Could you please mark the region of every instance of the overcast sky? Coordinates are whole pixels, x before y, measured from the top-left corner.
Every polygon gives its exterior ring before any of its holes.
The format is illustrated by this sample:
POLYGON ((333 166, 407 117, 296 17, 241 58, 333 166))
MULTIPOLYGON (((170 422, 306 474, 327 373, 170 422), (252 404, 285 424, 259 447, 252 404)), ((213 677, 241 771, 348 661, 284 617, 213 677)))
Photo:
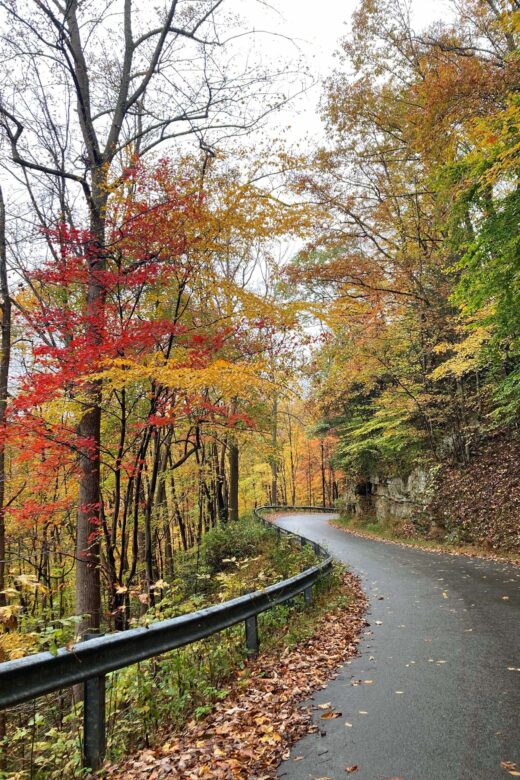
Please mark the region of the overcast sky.
MULTIPOLYGON (((231 0, 248 26, 260 30, 273 31, 278 35, 293 39, 293 44, 283 38, 270 35, 259 35, 254 46, 261 46, 266 60, 274 60, 278 57, 285 57, 292 49, 296 55, 300 52, 311 67, 317 82, 321 82, 333 69, 335 62, 334 53, 338 50, 340 41, 348 32, 352 14, 358 5, 358 0, 319 0, 315 2, 308 0, 271 0, 267 2, 251 0, 231 0)), ((291 138, 302 139, 307 133, 315 138, 322 133, 318 105, 322 91, 321 84, 317 84, 299 99, 294 101, 289 111, 284 113, 284 119, 292 124, 291 138)), ((416 29, 421 29, 432 22, 449 17, 449 0, 412 0, 413 21, 416 29)))

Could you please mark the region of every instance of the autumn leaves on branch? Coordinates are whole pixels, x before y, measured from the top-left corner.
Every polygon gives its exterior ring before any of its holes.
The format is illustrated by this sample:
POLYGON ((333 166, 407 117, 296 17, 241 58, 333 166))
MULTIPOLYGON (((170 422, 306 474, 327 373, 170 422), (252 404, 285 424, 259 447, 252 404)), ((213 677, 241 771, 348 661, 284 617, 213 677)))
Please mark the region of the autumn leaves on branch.
POLYGON ((112 30, 108 6, 91 15, 81 3, 6 6, 5 60, 17 64, 5 71, 0 120, 9 168, 23 207, 12 196, 7 227, 10 275, 2 274, 3 326, 14 361, 5 345, 1 387, 2 438, 0 550, 14 575, 31 574, 43 587, 31 596, 54 616, 86 615, 79 629, 128 625, 131 593, 139 591, 143 607, 155 601, 154 583, 172 572, 175 550, 194 547, 210 526, 238 517, 239 506, 275 501, 329 504, 339 496, 344 475, 365 478, 375 471, 396 472, 422 460, 467 459, 472 439, 498 420, 509 426, 517 418, 519 401, 518 198, 518 4, 466 0, 447 21, 417 33, 404 1, 360 2, 336 70, 325 85, 326 142, 297 155, 277 143, 248 142, 247 134, 286 99, 278 89, 276 68, 270 73, 250 55, 242 71, 231 56, 240 23, 223 13, 224 3, 174 3, 146 18, 131 0, 125 0, 112 30), (297 249, 282 269, 279 241, 297 249))

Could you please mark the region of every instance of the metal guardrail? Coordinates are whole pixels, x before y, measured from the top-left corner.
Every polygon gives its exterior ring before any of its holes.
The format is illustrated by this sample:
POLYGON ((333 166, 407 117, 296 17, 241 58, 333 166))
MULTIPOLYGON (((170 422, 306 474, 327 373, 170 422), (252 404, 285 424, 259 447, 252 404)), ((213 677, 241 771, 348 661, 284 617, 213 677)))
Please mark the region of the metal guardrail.
POLYGON ((312 602, 312 587, 332 566, 332 557, 318 544, 271 523, 260 513, 268 511, 334 511, 328 508, 267 506, 253 510, 255 517, 278 532, 299 539, 302 546, 310 544, 321 559, 318 564, 291 578, 252 593, 191 613, 155 623, 149 626, 101 636, 90 637, 69 649, 60 649, 55 656, 48 651, 0 664, 0 710, 5 709, 54 691, 82 683, 84 687, 83 741, 84 765, 95 771, 101 765, 105 751, 105 677, 108 673, 200 640, 241 622, 245 622, 245 636, 248 655, 255 656, 259 648, 257 616, 272 607, 287 601, 303 592, 306 604, 312 602))

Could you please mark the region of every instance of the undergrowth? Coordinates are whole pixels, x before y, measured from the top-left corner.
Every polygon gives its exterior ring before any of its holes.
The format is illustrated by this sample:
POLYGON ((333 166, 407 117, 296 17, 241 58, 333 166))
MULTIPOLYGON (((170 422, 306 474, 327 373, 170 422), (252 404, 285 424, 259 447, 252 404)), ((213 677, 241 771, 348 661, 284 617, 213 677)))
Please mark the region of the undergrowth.
MULTIPOLYGON (((228 685, 238 670, 247 669, 243 624, 240 624, 205 640, 107 675, 107 756, 115 761, 131 750, 152 745, 159 739, 163 725, 179 730, 189 719, 205 717, 217 702, 228 695, 228 685)), ((155 607, 132 623, 144 625, 235 597, 296 574, 316 562, 310 546, 303 548, 251 518, 247 518, 236 524, 214 529, 207 534, 201 547, 194 553, 180 556, 176 562, 176 578, 170 583, 161 583, 162 597, 155 607)), ((72 688, 21 706, 9 712, 1 762, 0 778, 12 780, 54 780, 80 777, 86 774, 81 768, 82 703, 74 703, 72 688)), ((320 612, 346 602, 336 572, 315 586, 314 604, 304 610, 302 595, 259 616, 259 631, 263 650, 291 646, 310 637, 320 612)), ((59 626, 60 640, 67 637, 63 627, 59 626)))

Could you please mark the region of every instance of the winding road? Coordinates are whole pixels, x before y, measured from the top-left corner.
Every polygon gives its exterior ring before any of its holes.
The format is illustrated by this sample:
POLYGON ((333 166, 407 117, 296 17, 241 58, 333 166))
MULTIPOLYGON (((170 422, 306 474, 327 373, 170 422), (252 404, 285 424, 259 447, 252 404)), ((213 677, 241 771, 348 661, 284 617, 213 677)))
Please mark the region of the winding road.
POLYGON ((278 777, 287 780, 341 780, 351 775, 360 780, 505 780, 512 775, 500 762, 510 762, 520 771, 520 568, 504 563, 429 552, 357 537, 329 525, 330 515, 294 514, 281 517, 278 524, 323 544, 337 558, 361 576, 370 601, 369 622, 360 645, 360 656, 343 665, 337 678, 312 698, 319 732, 309 735, 292 747, 291 757, 279 766, 278 777), (324 711, 316 705, 328 703, 341 717, 323 720, 324 711))

